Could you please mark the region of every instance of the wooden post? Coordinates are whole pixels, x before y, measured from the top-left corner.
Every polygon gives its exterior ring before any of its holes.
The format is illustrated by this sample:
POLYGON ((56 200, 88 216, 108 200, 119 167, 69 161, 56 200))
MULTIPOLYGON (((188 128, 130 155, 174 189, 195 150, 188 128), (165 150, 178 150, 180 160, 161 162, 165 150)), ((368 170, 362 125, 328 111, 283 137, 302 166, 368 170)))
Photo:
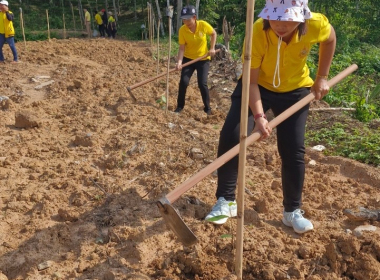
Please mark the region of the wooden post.
POLYGON ((238 174, 237 210, 237 222, 236 245, 236 258, 235 256, 236 263, 235 267, 238 280, 242 280, 242 273, 243 251, 244 229, 244 202, 245 174, 247 138, 248 109, 249 99, 250 75, 252 40, 252 35, 254 15, 254 8, 255 0, 248 0, 247 7, 246 18, 245 41, 245 48, 243 68, 241 110, 240 135, 239 165, 238 174))
POLYGON ((75 34, 76 32, 76 26, 74 12, 72 3, 70 1, 71 11, 72 11, 73 23, 75 34))
MULTIPOLYGON (((159 36, 160 38, 159 33, 159 29, 157 32, 157 69, 156 73, 157 71, 157 77, 159 73, 159 36)), ((160 17, 158 20, 158 26, 160 23, 160 17)), ((159 83, 158 84, 158 79, 157 82, 157 87, 159 83)))
POLYGON ((172 22, 173 10, 173 6, 170 6, 170 4, 169 0, 167 0, 167 8, 166 13, 168 17, 168 21, 169 31, 168 30, 169 36, 169 42, 168 53, 167 70, 166 89, 166 113, 168 112, 169 100, 169 72, 170 66, 171 48, 171 40, 172 22))
POLYGON ((150 7, 152 14, 152 20, 150 21, 152 24, 152 43, 154 42, 154 38, 156 29, 155 26, 156 28, 156 16, 154 14, 153 6, 150 6, 150 7))
POLYGON ((65 20, 65 16, 63 13, 63 39, 66 39, 66 33, 65 20))
POLYGON ((85 19, 84 18, 83 9, 82 5, 81 0, 78 0, 78 10, 80 18, 81 26, 81 30, 85 29, 83 27, 83 23, 85 19))
POLYGON ((49 19, 48 10, 46 10, 47 21, 48 35, 48 40, 50 43, 50 30, 49 19))
POLYGON ((24 43, 25 45, 25 50, 27 46, 26 45, 26 41, 24 27, 23 15, 22 8, 20 8, 20 17, 22 30, 24 43))
POLYGON ((147 4, 147 10, 148 24, 147 29, 148 27, 148 36, 151 44, 152 46, 151 37, 151 21, 150 23, 151 19, 151 11, 149 1, 147 4))

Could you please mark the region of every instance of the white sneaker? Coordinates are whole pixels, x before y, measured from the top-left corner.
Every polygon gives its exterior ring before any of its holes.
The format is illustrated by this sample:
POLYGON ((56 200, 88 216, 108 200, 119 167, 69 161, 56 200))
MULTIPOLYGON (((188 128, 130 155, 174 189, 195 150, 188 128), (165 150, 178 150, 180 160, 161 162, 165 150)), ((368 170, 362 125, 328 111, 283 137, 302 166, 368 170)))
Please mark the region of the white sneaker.
POLYGON ((229 217, 236 217, 237 215, 237 206, 236 201, 226 201, 224 197, 220 197, 216 203, 213 207, 211 211, 205 218, 205 220, 213 223, 218 225, 226 223, 229 217))
POLYGON ((294 231, 297 233, 305 233, 309 231, 313 230, 313 224, 307 219, 303 217, 304 211, 300 209, 296 209, 295 211, 291 212, 283 212, 283 216, 282 221, 285 225, 289 227, 293 227, 294 231))

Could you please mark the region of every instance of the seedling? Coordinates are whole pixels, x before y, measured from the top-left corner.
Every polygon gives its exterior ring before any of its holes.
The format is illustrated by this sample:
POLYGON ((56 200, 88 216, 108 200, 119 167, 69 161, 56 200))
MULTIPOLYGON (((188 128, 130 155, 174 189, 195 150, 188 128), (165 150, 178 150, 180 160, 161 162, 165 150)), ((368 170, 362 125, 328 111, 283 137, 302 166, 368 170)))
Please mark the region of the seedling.
POLYGON ((167 101, 165 96, 163 95, 158 99, 157 98, 156 102, 159 106, 161 109, 165 109, 167 101))
MULTIPOLYGON (((229 216, 225 215, 219 215, 208 219, 206 219, 206 221, 211 222, 218 221, 225 218, 229 218, 229 216)), ((230 233, 227 233, 220 236, 220 238, 231 238, 234 236, 230 233)), ((228 204, 229 208, 229 209, 231 209, 231 206, 236 205, 236 202, 231 202, 228 204)), ((231 232, 232 227, 230 222, 229 224, 230 228, 230 232, 231 232)), ((230 210, 230 214, 231 214, 231 210, 230 210)), ((233 215, 229 215, 231 216, 233 215)))

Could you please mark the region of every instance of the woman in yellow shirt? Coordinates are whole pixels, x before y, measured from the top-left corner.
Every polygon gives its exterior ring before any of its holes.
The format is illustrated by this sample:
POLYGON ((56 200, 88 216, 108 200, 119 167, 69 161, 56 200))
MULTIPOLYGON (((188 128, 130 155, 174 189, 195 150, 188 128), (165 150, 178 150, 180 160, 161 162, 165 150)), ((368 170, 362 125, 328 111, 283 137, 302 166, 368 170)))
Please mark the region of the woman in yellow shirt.
POLYGON ((15 32, 13 25, 13 21, 14 17, 13 13, 9 10, 8 5, 9 7, 8 1, 4 0, 0 1, 0 62, 4 62, 4 57, 2 49, 5 42, 7 42, 11 50, 13 55, 13 59, 12 63, 17 63, 18 61, 18 57, 17 50, 16 50, 14 38, 15 32))
POLYGON ((117 32, 116 21, 114 17, 113 16, 112 12, 108 12, 109 17, 108 18, 108 23, 107 27, 108 33, 108 37, 111 38, 115 39, 116 34, 117 32))
MULTIPOLYGON (((262 139, 267 138, 272 131, 265 116, 265 112, 271 109, 276 117, 312 91, 318 101, 329 92, 327 80, 336 44, 335 32, 325 15, 310 12, 308 5, 308 0, 267 0, 266 5, 259 15, 260 19, 255 22, 253 26, 251 65, 250 73, 242 73, 250 75, 249 102, 248 132, 252 131, 255 125, 262 133, 262 139), (311 46, 319 42, 319 63, 315 82, 311 79, 306 62, 311 46)), ((278 149, 282 162, 283 215, 282 222, 287 226, 292 227, 296 233, 304 233, 313 229, 313 224, 307 219, 303 217, 304 211, 300 209, 302 204, 302 195, 305 172, 305 165, 304 156, 305 152, 304 139, 305 129, 309 106, 305 106, 282 123, 277 127, 277 137, 278 149)), ((220 215, 232 217, 237 215, 236 204, 229 203, 235 201, 235 194, 238 171, 238 155, 218 169, 218 185, 216 195, 218 201, 206 219, 220 215)), ((218 154, 220 156, 239 143, 242 83, 240 79, 231 97, 232 103, 220 135, 218 154)), ((227 217, 214 223, 221 224, 227 222, 227 217)))
POLYGON ((105 33, 103 21, 101 15, 95 10, 94 12, 95 16, 95 20, 98 25, 98 28, 100 35, 101 38, 105 38, 105 33))
POLYGON ((185 99, 186 91, 190 81, 190 79, 195 70, 197 71, 198 86, 201 92, 202 99, 204 106, 204 111, 207 115, 211 114, 209 91, 207 82, 211 56, 215 54, 216 33, 210 24, 205 21, 197 20, 196 14, 196 10, 194 6, 188 5, 183 8, 181 12, 181 18, 184 24, 179 30, 179 49, 176 67, 176 69, 181 70, 181 75, 178 93, 176 113, 180 113, 183 109, 185 105, 185 99), (211 55, 203 59, 183 68, 182 69, 182 64, 206 55, 208 53, 211 55), (210 51, 207 47, 207 35, 210 35, 210 51))

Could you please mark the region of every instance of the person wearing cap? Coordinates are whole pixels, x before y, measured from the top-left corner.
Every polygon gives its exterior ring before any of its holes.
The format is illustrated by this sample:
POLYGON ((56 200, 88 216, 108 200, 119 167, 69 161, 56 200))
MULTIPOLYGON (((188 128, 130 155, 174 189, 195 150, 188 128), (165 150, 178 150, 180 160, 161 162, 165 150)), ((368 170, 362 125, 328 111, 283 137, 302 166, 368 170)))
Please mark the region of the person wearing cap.
POLYGON ((98 28, 100 35, 101 38, 105 38, 105 35, 103 22, 102 18, 100 14, 96 9, 94 12, 94 19, 98 26, 98 28))
POLYGON ((108 36, 109 36, 107 26, 108 22, 108 18, 107 13, 105 9, 102 9, 101 12, 101 16, 103 23, 103 29, 108 36))
POLYGON ((4 62, 4 57, 3 52, 2 50, 5 43, 6 42, 7 42, 12 52, 13 56, 13 63, 17 63, 18 61, 18 57, 17 50, 16 50, 14 38, 15 32, 13 25, 13 21, 14 17, 13 13, 11 11, 10 12, 8 7, 9 5, 8 1, 4 0, 0 1, 0 35, 0 62, 4 62))
MULTIPOLYGON (((276 117, 297 102, 312 92, 317 100, 323 98, 329 91, 327 80, 336 44, 336 38, 334 29, 323 14, 310 12, 307 0, 267 0, 264 8, 253 25, 251 63, 250 73, 242 73, 250 76, 249 100, 248 133, 252 132, 253 128, 261 132, 261 139, 266 139, 272 131, 265 114, 270 108, 276 117), (315 81, 310 76, 310 72, 306 63, 308 55, 314 44, 319 44, 319 61, 315 81)), ((283 200, 282 223, 293 228, 296 233, 303 233, 313 230, 313 223, 303 216, 304 212, 301 208, 305 171, 305 154, 304 135, 309 106, 308 104, 277 126, 277 141, 278 151, 282 162, 281 173, 283 200)), ((221 215, 226 215, 223 219, 218 219, 213 223, 222 224, 229 218, 238 215, 235 200, 236 183, 238 175, 238 155, 218 169, 218 184, 216 194, 217 202, 205 219, 209 219, 221 215)), ((240 125, 242 82, 241 77, 231 97, 231 106, 220 135, 218 151, 219 157, 240 142, 240 125)), ((242 57, 244 60, 244 48, 242 57)))
POLYGON ((207 115, 211 114, 209 91, 207 83, 209 67, 210 67, 210 56, 215 56, 215 45, 217 34, 210 24, 205 21, 197 19, 195 6, 187 5, 181 11, 181 17, 183 24, 179 31, 179 48, 176 69, 181 71, 181 75, 178 92, 176 113, 180 113, 183 109, 185 105, 185 97, 187 88, 191 77, 195 70, 197 71, 198 86, 200 90, 204 107, 204 111, 207 115), (201 60, 187 66, 182 67, 183 64, 203 56, 209 53, 209 55, 201 60), (207 42, 207 35, 210 36, 210 48, 208 51, 207 42))
POLYGON ((91 20, 91 16, 89 11, 85 8, 82 10, 85 12, 84 19, 85 17, 85 21, 86 31, 89 38, 91 37, 91 26, 90 28, 91 20))
POLYGON ((113 16, 112 12, 108 12, 109 17, 108 18, 108 27, 107 25, 108 33, 108 37, 111 38, 115 39, 116 34, 117 30, 116 25, 116 21, 114 17, 113 16))

